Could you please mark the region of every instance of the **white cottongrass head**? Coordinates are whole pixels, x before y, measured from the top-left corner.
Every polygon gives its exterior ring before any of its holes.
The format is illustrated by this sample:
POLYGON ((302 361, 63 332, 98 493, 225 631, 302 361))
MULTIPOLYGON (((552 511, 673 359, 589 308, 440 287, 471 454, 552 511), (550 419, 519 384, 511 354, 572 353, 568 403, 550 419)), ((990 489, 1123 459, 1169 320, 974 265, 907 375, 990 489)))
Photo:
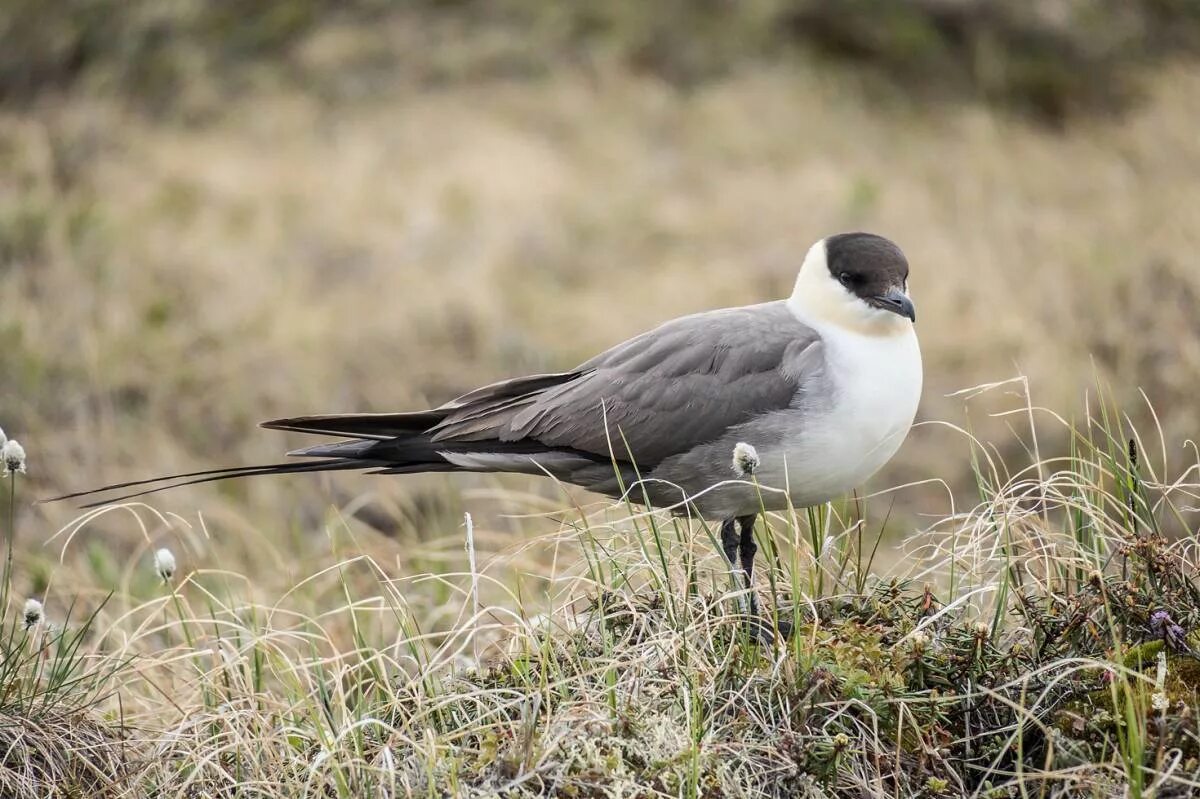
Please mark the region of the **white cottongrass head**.
POLYGON ((33 598, 28 598, 25 603, 23 613, 24 628, 28 630, 36 627, 44 621, 44 608, 41 602, 33 598))
POLYGON ((162 579, 164 583, 169 582, 176 572, 177 564, 173 554, 168 548, 159 548, 154 555, 154 567, 157 574, 162 579))
POLYGON ((3 463, 3 477, 16 472, 25 473, 26 469, 26 453, 21 444, 16 439, 7 439, 0 448, 0 459, 3 463))
POLYGON ((756 448, 751 444, 744 442, 738 442, 734 448, 732 462, 732 469, 738 477, 744 478, 755 473, 759 467, 760 461, 756 448))
POLYGON ((2 428, 0 428, 0 448, 2 448, 7 441, 7 437, 2 428))

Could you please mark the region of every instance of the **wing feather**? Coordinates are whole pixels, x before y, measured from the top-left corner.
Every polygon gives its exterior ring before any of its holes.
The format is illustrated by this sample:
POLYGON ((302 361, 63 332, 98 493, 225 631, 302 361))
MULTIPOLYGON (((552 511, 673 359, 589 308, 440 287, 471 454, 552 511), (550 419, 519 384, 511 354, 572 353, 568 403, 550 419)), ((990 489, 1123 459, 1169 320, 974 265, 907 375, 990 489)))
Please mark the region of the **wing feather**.
POLYGON ((535 441, 549 447, 565 447, 606 456, 611 446, 619 458, 625 455, 625 446, 640 465, 651 466, 670 456, 719 437, 731 427, 768 412, 785 409, 795 400, 805 377, 806 350, 820 341, 817 333, 797 320, 782 302, 716 311, 676 319, 611 349, 529 393, 506 393, 500 401, 467 402, 453 408, 431 431, 434 443, 472 440, 535 441))

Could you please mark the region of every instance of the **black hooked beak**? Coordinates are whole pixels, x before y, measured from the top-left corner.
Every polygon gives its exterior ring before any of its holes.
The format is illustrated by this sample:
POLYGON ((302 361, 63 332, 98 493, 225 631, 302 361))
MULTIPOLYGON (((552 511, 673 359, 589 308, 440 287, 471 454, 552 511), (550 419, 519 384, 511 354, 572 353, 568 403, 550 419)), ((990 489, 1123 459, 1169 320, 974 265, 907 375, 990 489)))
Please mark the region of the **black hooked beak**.
POLYGON ((909 297, 899 288, 892 287, 885 294, 868 299, 869 304, 880 309, 892 312, 909 319, 915 323, 916 319, 915 307, 909 297))

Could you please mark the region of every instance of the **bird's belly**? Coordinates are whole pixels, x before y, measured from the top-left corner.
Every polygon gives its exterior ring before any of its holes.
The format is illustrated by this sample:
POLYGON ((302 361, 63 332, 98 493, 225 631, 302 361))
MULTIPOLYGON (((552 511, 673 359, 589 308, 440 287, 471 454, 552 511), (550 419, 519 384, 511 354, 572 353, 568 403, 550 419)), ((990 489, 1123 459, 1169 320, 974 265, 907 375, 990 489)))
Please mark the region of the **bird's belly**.
POLYGON ((819 504, 841 496, 860 486, 890 460, 902 442, 908 427, 868 430, 851 425, 838 424, 838 420, 832 420, 821 432, 801 435, 792 440, 782 442, 782 461, 776 471, 761 475, 762 484, 786 487, 793 505, 799 507, 819 504))
POLYGON ((872 349, 847 348, 834 354, 830 362, 835 391, 824 407, 809 408, 803 423, 780 441, 780 457, 770 459, 767 472, 759 476, 763 483, 785 486, 794 506, 814 505, 839 497, 862 485, 895 455, 913 423, 921 392, 922 372, 919 349, 914 336, 882 343, 872 342, 872 349))

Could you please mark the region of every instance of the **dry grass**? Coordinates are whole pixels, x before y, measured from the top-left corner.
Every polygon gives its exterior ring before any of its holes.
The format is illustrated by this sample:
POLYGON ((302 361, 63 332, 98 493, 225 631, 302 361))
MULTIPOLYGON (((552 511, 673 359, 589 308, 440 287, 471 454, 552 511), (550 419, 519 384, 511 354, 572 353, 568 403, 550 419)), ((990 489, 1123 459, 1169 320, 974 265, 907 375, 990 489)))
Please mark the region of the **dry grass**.
MULTIPOLYGON (((834 230, 866 228, 900 242, 912 263, 928 377, 924 421, 875 487, 913 484, 872 501, 867 542, 882 529, 904 536, 919 529, 909 558, 901 562, 885 542, 879 565, 917 581, 893 601, 895 617, 882 632, 836 598, 872 599, 867 566, 833 567, 857 551, 856 513, 846 511, 829 548, 805 516, 774 518, 770 528, 784 554, 778 592, 808 625, 794 647, 758 651, 737 644, 733 597, 709 537, 697 526, 647 521, 541 480, 307 477, 186 490, 92 517, 74 536, 51 537, 72 510, 17 503, 16 597, 45 596, 50 617, 103 607, 87 630, 86 663, 112 692, 82 717, 76 709, 3 725, 5 750, 20 764, 4 791, 42 795, 52 779, 72 774, 61 794, 335 796, 576 791, 577 795, 753 795, 806 790, 812 795, 958 792, 963 738, 939 741, 938 725, 909 727, 931 704, 927 688, 915 697, 910 603, 926 580, 960 601, 939 619, 967 653, 976 622, 985 622, 997 657, 1027 644, 1033 621, 995 613, 1014 605, 1015 571, 1049 605, 1080 592, 1095 553, 1082 552, 1060 522, 1069 508, 1091 519, 1111 555, 1127 535, 1114 465, 1093 451, 1083 459, 1096 471, 1056 459, 1070 452, 1070 426, 1039 413, 1035 437, 1018 384, 1007 384, 968 403, 956 389, 1022 373, 1041 404, 1083 420, 1085 388, 1100 379, 1142 429, 1157 408, 1166 446, 1148 442, 1159 515, 1174 529, 1195 530, 1195 451, 1180 448, 1199 423, 1200 144, 1191 110, 1200 105, 1200 77, 1184 66, 1163 72, 1145 103, 1122 119, 1042 131, 976 106, 915 108, 808 65, 761 66, 685 93, 621 70, 568 71, 536 81, 414 88, 331 102, 271 85, 229 102, 193 98, 205 110, 191 121, 151 120, 82 94, 18 112, 0 109, 0 374, 4 376, 4 427, 19 434, 32 453, 23 498, 171 470, 274 459, 290 442, 252 426, 260 419, 317 410, 389 410, 446 398, 488 379, 569 365, 662 319, 708 307, 757 301, 786 294, 804 248, 834 230), (824 668, 888 695, 810 694, 824 668), (476 518, 479 597, 471 595, 461 511, 476 518), (171 546, 182 565, 171 586, 160 584, 149 565, 153 549, 171 546), (973 451, 942 420, 968 427, 986 446, 973 451), (872 642, 875 665, 849 652, 872 642), (1009 476, 998 464, 1034 464, 1009 476)), ((1144 775, 1122 754, 1131 738, 1105 726, 1079 762, 1011 768, 1024 736, 999 738, 993 786, 1026 786, 1027 794, 1110 795, 1130 783, 1196 778, 1176 740, 1151 729, 1136 740, 1169 741, 1144 775)), ((1114 675, 1111 715, 1145 699, 1122 653, 1136 642, 1135 622, 1107 636, 1107 646, 1038 664, 1048 680, 1077 670, 1114 675)), ((1055 707, 1027 703, 1016 676, 987 686, 1036 729, 1055 707)), ((330 33, 302 56, 316 72, 346 44, 330 33)))
MULTIPOLYGON (((222 566, 239 548, 196 524, 137 503, 86 513, 50 541, 68 553, 95 548, 104 528, 121 517, 144 545, 93 620, 65 626, 87 640, 67 688, 52 688, 36 657, 0 682, 25 687, 7 726, 13 796, 40 796, 60 783, 114 796, 871 796, 1183 796, 1200 782, 1200 678, 1190 633, 1175 647, 1150 619, 1162 609, 1185 631, 1200 625, 1195 540, 1161 538, 1168 526, 1196 529, 1200 458, 1169 473, 1153 440, 1138 439, 1136 457, 1126 453, 1128 430, 1098 409, 1085 425, 1045 419, 1074 440, 1071 456, 1005 465, 974 446, 980 502, 935 523, 912 541, 908 559, 885 568, 874 562, 872 538, 888 505, 879 497, 808 513, 772 514, 760 532, 768 568, 757 589, 771 612, 791 620, 798 633, 774 646, 750 644, 744 637, 738 592, 704 524, 604 504, 524 521, 528 543, 494 556, 477 553, 475 570, 399 562, 391 549, 359 538, 342 517, 326 519, 327 551, 260 563, 246 574, 222 566), (173 548, 181 569, 166 582, 153 573, 151 542, 173 548), (107 689, 86 708, 63 709, 94 674, 107 689), (1162 651, 1168 679, 1156 682, 1154 662, 1162 651)), ((54 585, 46 596, 51 621, 76 587, 54 585)), ((1026 420, 1043 413, 1017 401, 1010 411, 1026 420)), ((469 540, 490 548, 490 530, 472 528, 469 540)), ((510 495, 505 500, 534 511, 543 501, 510 495)), ((7 653, 56 647, 22 640, 7 653)))

